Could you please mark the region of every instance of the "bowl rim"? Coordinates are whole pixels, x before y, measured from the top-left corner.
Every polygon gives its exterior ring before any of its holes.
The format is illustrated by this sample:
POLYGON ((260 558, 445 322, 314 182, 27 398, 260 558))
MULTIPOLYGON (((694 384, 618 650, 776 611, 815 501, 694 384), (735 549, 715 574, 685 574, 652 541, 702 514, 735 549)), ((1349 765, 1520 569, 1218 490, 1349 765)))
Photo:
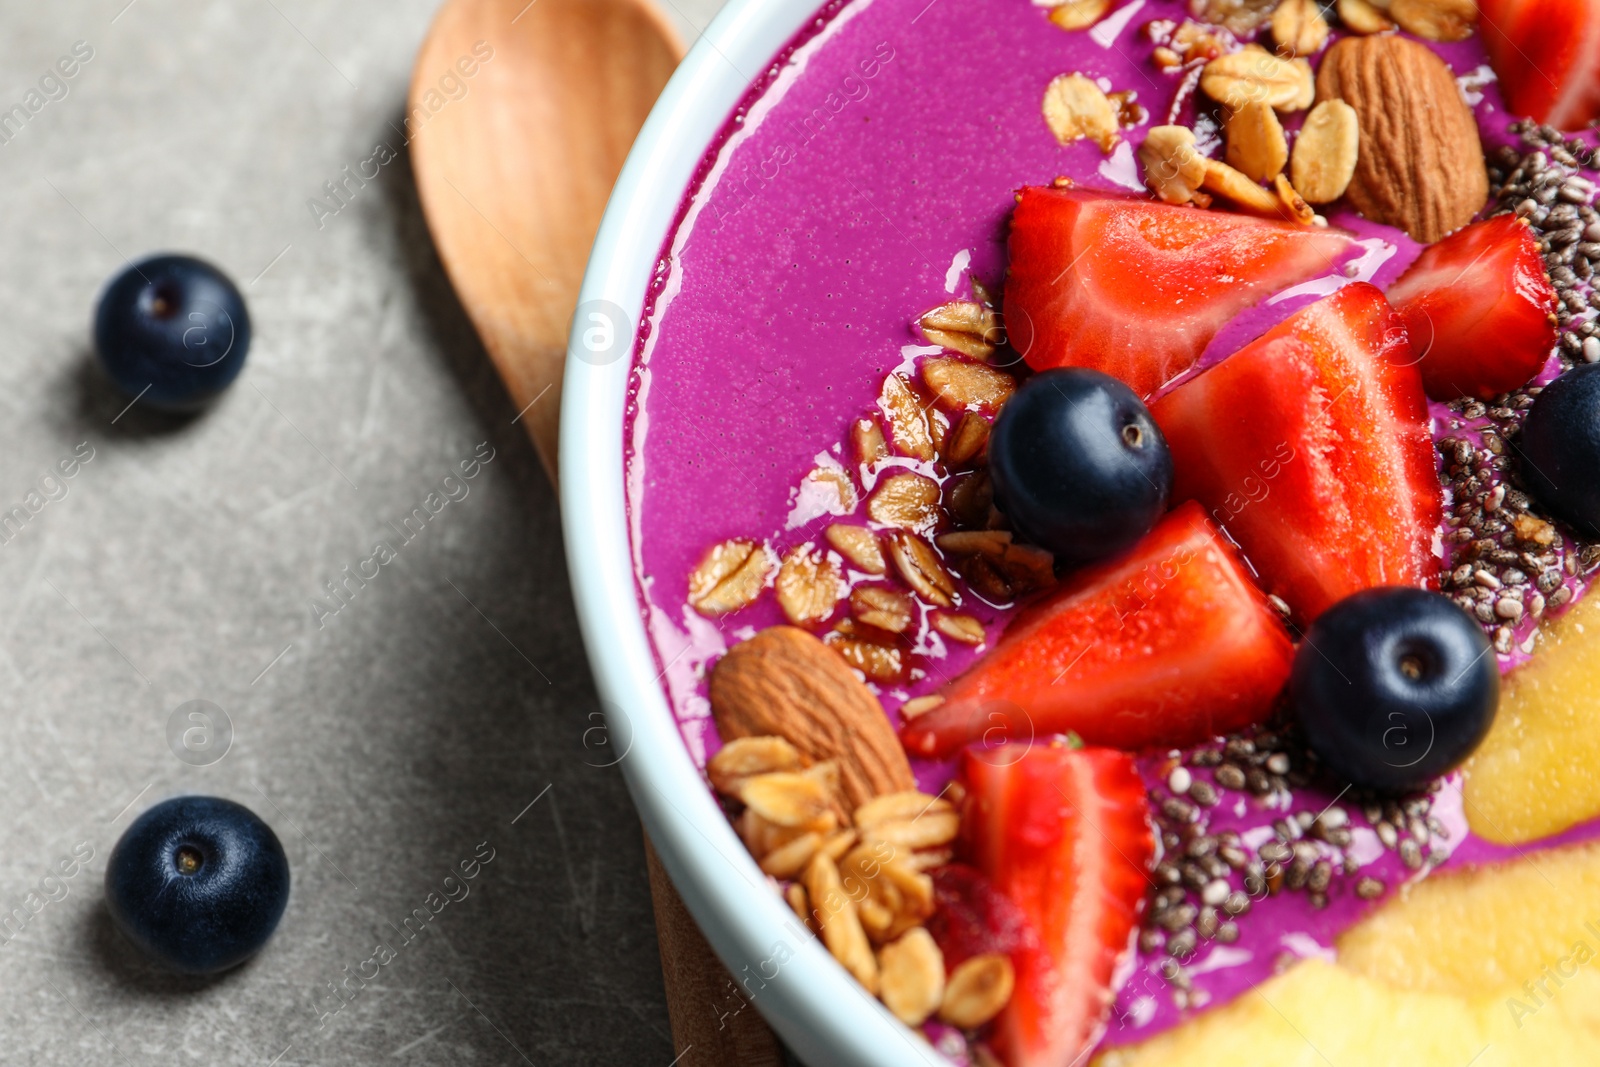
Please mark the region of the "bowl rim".
POLYGON ((605 711, 609 739, 647 832, 683 900, 738 985, 709 1010, 723 1017, 753 1003, 800 1059, 814 1065, 949 1064, 924 1039, 902 1024, 847 974, 780 898, 739 840, 690 756, 662 689, 637 598, 626 505, 623 443, 635 328, 659 254, 677 217, 682 198, 704 153, 754 80, 741 71, 761 72, 822 6, 815 0, 730 0, 689 51, 649 115, 617 181, 593 246, 569 337, 560 422, 560 490, 563 532, 580 626, 605 711), (585 348, 582 326, 605 325, 611 340, 602 353, 585 348))

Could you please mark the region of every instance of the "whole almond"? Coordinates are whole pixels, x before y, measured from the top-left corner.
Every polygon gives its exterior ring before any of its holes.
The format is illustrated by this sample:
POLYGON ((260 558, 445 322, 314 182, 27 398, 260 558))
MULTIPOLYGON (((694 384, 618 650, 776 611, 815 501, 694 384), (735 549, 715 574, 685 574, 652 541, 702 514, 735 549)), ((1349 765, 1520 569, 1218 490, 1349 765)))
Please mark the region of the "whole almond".
POLYGON ((877 698, 850 669, 839 655, 805 630, 784 626, 772 627, 733 647, 715 666, 709 680, 710 704, 722 740, 756 736, 784 737, 809 761, 835 760, 839 764, 842 792, 852 810, 875 796, 915 788, 908 760, 877 698))
POLYGON ((1489 199, 1486 163, 1475 118, 1461 96, 1451 69, 1425 45, 1401 36, 1345 38, 1328 51, 1317 78, 1318 101, 1342 99, 1356 111, 1360 128, 1359 160, 1346 196, 1364 218, 1401 228, 1418 241, 1431 244, 1467 224, 1489 199))
POLYGON ((1342 100, 1330 99, 1317 104, 1308 115, 1297 138, 1291 164, 1291 178, 1295 189, 1306 202, 1319 205, 1333 202, 1345 194, 1355 173, 1360 147, 1360 124, 1355 110, 1342 100))

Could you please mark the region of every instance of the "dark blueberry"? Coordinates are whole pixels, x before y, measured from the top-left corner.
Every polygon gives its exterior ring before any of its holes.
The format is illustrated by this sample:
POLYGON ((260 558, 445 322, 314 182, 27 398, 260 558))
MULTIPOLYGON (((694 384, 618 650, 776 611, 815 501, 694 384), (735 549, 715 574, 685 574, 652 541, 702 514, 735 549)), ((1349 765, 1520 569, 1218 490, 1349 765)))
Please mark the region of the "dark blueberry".
POLYGON ((249 809, 228 800, 187 795, 162 802, 139 816, 113 848, 106 869, 106 902, 114 923, 142 951, 173 970, 196 974, 215 973, 235 966, 258 952, 274 932, 288 901, 291 873, 281 844, 271 829, 249 809))
POLYGON ((195 410, 226 388, 242 369, 251 341, 250 319, 242 295, 229 278, 207 262, 183 255, 159 255, 134 263, 108 283, 100 298, 95 315, 94 342, 101 361, 112 380, 124 393, 156 408, 179 411, 195 410))
POLYGON ((1478 746, 1492 725, 1499 701, 1500 675, 1483 629, 1447 597, 1416 588, 1381 588, 1360 592, 1331 607, 1314 622, 1296 654, 1290 684, 1291 705, 1312 749, 1333 773, 1357 786, 1385 792, 1408 792, 1458 766, 1478 746))
POLYGON ((1070 368, 1046 371, 1027 379, 1007 403, 994 425, 989 445, 989 470, 996 504, 1023 537, 1053 552, 1061 563, 1081 564, 1107 557, 1129 548, 1150 530, 1167 508, 1173 477, 1172 461, 1164 437, 1140 399, 1121 381, 1094 370, 1070 368))
POLYGON ((1590 535, 1600 535, 1600 460, 1600 364, 1584 364, 1564 373, 1540 392, 1527 416, 1519 448, 1523 478, 1531 491, 1550 512, 1590 535))

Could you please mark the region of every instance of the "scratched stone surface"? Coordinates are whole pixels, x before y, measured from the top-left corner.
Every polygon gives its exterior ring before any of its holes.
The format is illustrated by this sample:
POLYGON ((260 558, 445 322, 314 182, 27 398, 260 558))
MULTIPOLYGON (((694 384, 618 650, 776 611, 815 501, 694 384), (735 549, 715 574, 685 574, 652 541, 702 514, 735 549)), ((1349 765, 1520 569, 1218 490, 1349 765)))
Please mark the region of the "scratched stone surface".
MULTIPOLYGON (((0 536, 0 1062, 23 1064, 660 1064, 673 1060, 637 820, 604 745, 566 577, 555 501, 511 407, 435 260, 403 150, 331 212, 323 184, 393 146, 413 57, 436 5, 430 0, 249 0, 200 6, 173 0, 0 3, 0 111, 21 104, 29 116, 0 126, 0 512, 22 509, 0 536), (213 981, 179 980, 149 968, 108 924, 100 889, 107 854, 132 817, 156 800, 185 791, 222 795, 250 806, 278 832, 293 865, 293 895, 277 936, 253 963, 213 981), (247 293, 256 337, 244 375, 213 411, 178 423, 126 405, 98 376, 87 346, 97 288, 129 258, 157 250, 193 251, 225 267, 247 293), (77 45, 89 55, 67 80, 51 72, 77 45), (467 881, 457 865, 492 853, 467 881)), ((671 0, 672 15, 692 38, 718 0, 671 0)))

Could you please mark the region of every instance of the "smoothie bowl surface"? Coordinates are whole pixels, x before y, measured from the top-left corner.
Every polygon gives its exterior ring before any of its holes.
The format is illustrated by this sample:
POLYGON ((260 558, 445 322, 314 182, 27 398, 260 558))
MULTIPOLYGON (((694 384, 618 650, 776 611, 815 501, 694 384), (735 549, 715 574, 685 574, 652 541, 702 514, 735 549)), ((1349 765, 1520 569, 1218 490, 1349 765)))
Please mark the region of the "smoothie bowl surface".
MULTIPOLYGON (((857 0, 826 5, 763 67, 699 164, 649 280, 628 386, 622 458, 634 596, 676 732, 723 808, 673 801, 678 829, 743 843, 760 866, 729 858, 723 903, 696 901, 694 865, 670 866, 694 906, 726 913, 741 894, 791 908, 783 957, 747 995, 817 1062, 889 1062, 938 1055, 957 1063, 1198 1062, 1228 1046, 1365 1061, 1405 1046, 1424 1064, 1592 1044, 1593 986, 1544 991, 1518 989, 1585 937, 1576 886, 1600 875, 1589 719, 1596 703, 1583 594, 1600 552, 1564 502, 1532 492, 1516 461, 1520 431, 1547 383, 1600 355, 1590 280, 1600 247, 1592 136, 1563 137, 1507 110, 1524 88, 1501 57, 1543 40, 1509 15, 1481 29, 1443 4, 1394 4, 1401 33, 1360 21, 1384 12, 1353 3, 1331 27, 1317 4, 1063 3, 857 0), (1329 772, 1283 693, 1315 619, 1363 588, 1404 585, 1439 590, 1505 677, 1501 713, 1471 761, 1381 793, 1329 772), (1131 386, 1173 456, 1172 510, 1133 546, 1070 566, 1017 517, 987 448, 998 416, 1045 369, 1093 369, 1131 386), (856 994, 831 1032, 800 1037, 798 979, 829 982, 819 943, 852 975, 856 994), (862 989, 920 1034, 871 1045, 887 1022, 862 989), (1371 1021, 1361 1033, 1336 1024, 1353 1011, 1371 1021)), ((1397 766, 1428 759, 1444 720, 1401 716, 1381 740, 1397 766)), ((648 824, 663 798, 629 772, 648 824)), ((757 958, 750 923, 723 956, 757 958)), ((595 410, 581 385, 563 414, 595 410)))

